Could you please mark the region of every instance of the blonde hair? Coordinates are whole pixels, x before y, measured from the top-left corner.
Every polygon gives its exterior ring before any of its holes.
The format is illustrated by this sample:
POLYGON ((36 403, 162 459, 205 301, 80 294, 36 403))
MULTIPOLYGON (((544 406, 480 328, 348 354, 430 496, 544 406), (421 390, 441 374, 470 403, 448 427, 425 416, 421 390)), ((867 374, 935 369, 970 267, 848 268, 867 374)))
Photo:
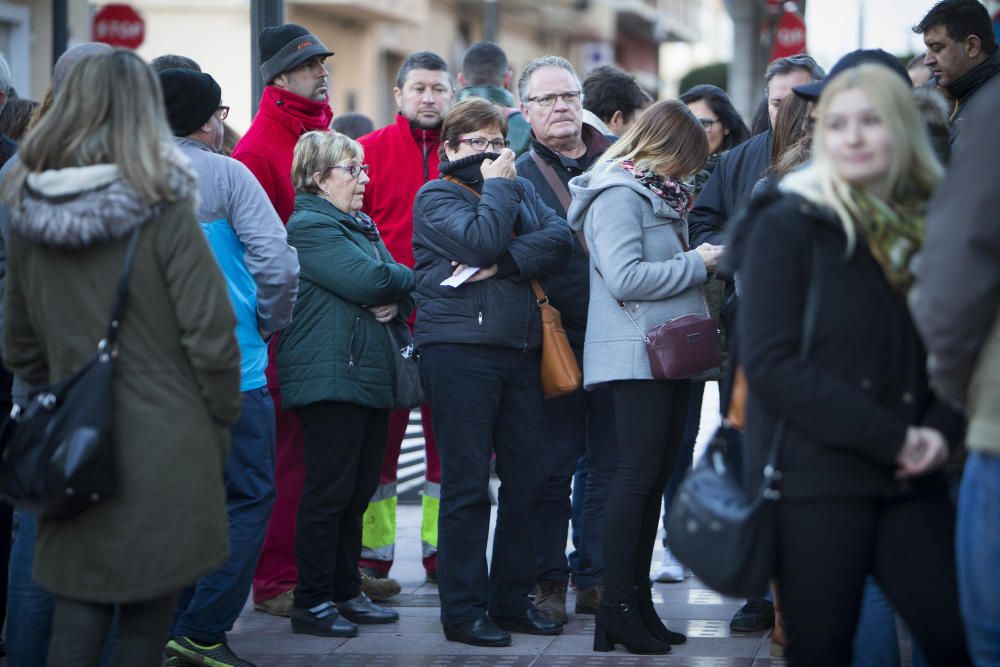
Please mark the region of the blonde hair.
POLYGON ((19 151, 20 163, 11 177, 8 192, 19 198, 26 173, 111 163, 117 166, 122 177, 144 201, 153 204, 163 201, 174 202, 180 196, 171 184, 170 173, 172 166, 166 154, 174 145, 165 114, 165 108, 159 81, 152 69, 138 56, 126 49, 109 50, 84 57, 72 69, 61 90, 52 95, 50 106, 43 102, 36 111, 33 125, 19 151))
POLYGON ((816 109, 817 120, 813 144, 813 161, 810 166, 788 174, 782 182, 782 189, 798 194, 810 201, 833 210, 843 226, 847 241, 847 253, 852 252, 856 244, 855 220, 862 215, 854 198, 852 186, 838 175, 826 147, 827 119, 832 101, 840 93, 854 89, 863 92, 890 133, 894 147, 887 178, 890 203, 923 202, 928 198, 942 175, 942 168, 931 146, 925 124, 917 109, 912 90, 899 76, 884 66, 869 64, 849 69, 833 78, 825 87, 816 109))
POLYGON ((332 166, 346 160, 362 161, 364 154, 362 146, 355 140, 343 134, 335 132, 312 131, 302 135, 295 146, 292 167, 292 183, 296 192, 317 194, 319 189, 314 176, 324 177, 332 166))
POLYGON ((638 169, 651 169, 657 173, 683 179, 701 170, 709 156, 709 145, 706 133, 698 120, 684 104, 677 100, 663 100, 653 104, 642 113, 636 123, 605 152, 601 162, 632 160, 638 169))

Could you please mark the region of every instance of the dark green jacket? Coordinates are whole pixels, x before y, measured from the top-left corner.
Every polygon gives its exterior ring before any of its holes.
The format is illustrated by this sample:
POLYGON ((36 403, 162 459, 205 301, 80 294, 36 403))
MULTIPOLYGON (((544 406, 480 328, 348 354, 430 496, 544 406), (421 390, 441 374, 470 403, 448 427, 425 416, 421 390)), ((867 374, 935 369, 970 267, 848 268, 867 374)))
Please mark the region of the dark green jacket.
POLYGON ((514 98, 512 93, 504 88, 488 85, 466 86, 458 92, 457 101, 462 101, 478 96, 508 109, 508 127, 507 138, 510 143, 510 147, 518 156, 530 150, 531 144, 531 130, 528 122, 514 104, 514 98))
POLYGON ((278 347, 278 368, 283 405, 289 409, 320 401, 343 401, 368 407, 389 409, 395 406, 395 372, 393 350, 385 325, 378 322, 368 310, 370 306, 398 303, 400 321, 405 321, 413 308, 414 277, 410 269, 394 261, 382 241, 371 242, 353 222, 353 218, 318 196, 301 193, 296 195, 294 211, 287 225, 289 243, 298 250, 300 265, 300 287, 291 325, 282 332, 278 347))

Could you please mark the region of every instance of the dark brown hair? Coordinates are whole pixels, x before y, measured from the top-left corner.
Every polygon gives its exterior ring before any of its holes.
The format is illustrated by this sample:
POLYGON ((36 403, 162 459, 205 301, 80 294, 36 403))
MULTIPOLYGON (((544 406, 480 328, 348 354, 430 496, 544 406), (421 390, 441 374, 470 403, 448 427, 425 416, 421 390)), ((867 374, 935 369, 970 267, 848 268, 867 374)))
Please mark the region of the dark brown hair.
POLYGON ((777 114, 772 138, 771 171, 779 176, 783 176, 808 159, 811 151, 813 124, 812 117, 813 103, 791 93, 782 101, 777 114))
POLYGON ((458 146, 458 139, 464 134, 489 129, 497 129, 506 139, 507 133, 507 113, 499 106, 482 98, 474 98, 459 103, 452 107, 444 119, 441 132, 441 139, 439 147, 439 156, 440 160, 446 160, 445 142, 455 151, 458 146))

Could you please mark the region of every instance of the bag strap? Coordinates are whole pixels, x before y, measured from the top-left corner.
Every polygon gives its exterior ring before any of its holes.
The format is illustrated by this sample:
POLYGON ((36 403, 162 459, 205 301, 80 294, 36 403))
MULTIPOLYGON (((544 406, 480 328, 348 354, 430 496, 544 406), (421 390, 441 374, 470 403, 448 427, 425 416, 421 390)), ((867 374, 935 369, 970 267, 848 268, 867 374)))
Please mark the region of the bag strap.
MULTIPOLYGON (((811 259, 810 276, 803 318, 803 331, 799 357, 800 361, 807 361, 813 341, 819 315, 823 273, 821 266, 821 256, 819 243, 815 238, 815 230, 812 230, 811 241, 811 259)), ((780 492, 776 487, 782 476, 778 466, 783 442, 787 427, 787 419, 782 418, 777 421, 764 474, 765 478, 762 494, 765 499, 777 501, 780 497, 780 492)))
POLYGON ((553 168, 532 148, 530 155, 544 178, 558 199, 564 210, 564 215, 568 213, 572 199, 570 194, 565 184, 561 181, 553 168))
POLYGON ((105 336, 98 345, 98 349, 102 351, 108 349, 115 350, 120 321, 127 303, 130 277, 134 264, 138 243, 141 231, 141 226, 137 226, 131 233, 126 251, 122 270, 118 280, 117 288, 113 301, 108 327, 105 336))
MULTIPOLYGON (((543 289, 537 279, 531 278, 529 281, 535 296, 536 302, 539 307, 548 304, 548 299, 543 289)), ((472 192, 478 199, 482 195, 471 187, 452 175, 445 175, 442 178, 460 186, 472 192)), ((516 234, 512 233, 512 237, 516 239, 516 234)))

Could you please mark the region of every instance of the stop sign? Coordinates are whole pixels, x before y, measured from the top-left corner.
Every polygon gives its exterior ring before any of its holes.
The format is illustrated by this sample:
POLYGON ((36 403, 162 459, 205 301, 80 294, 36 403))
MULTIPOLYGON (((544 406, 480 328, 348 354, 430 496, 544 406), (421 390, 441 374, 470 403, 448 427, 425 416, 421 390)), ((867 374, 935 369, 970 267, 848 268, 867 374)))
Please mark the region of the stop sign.
POLYGON ((802 53, 806 50, 806 24, 801 15, 796 11, 785 11, 780 18, 775 30, 771 60, 772 60, 802 53))
POLYGON ((92 30, 94 41, 106 43, 110 45, 136 49, 144 42, 144 21, 139 13, 129 5, 123 4, 108 4, 100 8, 93 17, 92 30))

